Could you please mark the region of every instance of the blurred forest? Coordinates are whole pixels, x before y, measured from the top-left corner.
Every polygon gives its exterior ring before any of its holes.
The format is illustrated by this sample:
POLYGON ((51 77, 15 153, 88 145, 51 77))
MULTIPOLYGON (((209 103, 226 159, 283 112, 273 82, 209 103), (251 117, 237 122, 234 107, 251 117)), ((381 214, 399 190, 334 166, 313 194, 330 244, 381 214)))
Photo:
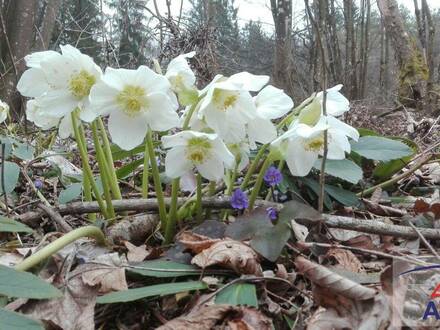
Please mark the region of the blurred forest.
POLYGON ((440 45, 437 41, 440 30, 440 11, 430 8, 426 0, 414 0, 415 12, 411 12, 395 0, 306 0, 304 9, 293 17, 292 4, 295 0, 267 0, 265 5, 271 9, 274 24, 240 20, 237 15, 237 4, 233 0, 0 0, 0 7, 0 97, 10 104, 15 115, 22 114, 22 101, 14 87, 25 67, 23 57, 33 51, 58 48, 60 44, 70 43, 93 57, 98 64, 132 68, 142 64, 151 64, 154 58, 163 64, 179 54, 195 50, 198 54, 192 64, 202 82, 208 82, 215 73, 228 74, 244 70, 254 73, 271 75, 274 86, 282 88, 298 102, 320 88, 322 69, 316 31, 321 32, 324 42, 326 70, 329 86, 344 83, 344 92, 351 101, 364 100, 368 104, 402 106, 421 109, 426 113, 433 113, 437 110, 440 76, 440 45), (171 2, 179 2, 180 9, 177 13, 171 10, 171 2), (165 2, 168 9, 164 12, 160 10, 165 2), (319 30, 312 28, 315 21, 319 26, 319 30))

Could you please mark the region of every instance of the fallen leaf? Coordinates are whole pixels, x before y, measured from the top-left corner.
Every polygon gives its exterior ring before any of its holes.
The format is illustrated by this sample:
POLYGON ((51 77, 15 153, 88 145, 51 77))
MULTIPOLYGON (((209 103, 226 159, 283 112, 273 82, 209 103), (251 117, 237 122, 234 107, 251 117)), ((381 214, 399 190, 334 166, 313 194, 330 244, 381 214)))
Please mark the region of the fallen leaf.
POLYGON ((92 261, 92 262, 80 265, 78 269, 82 271, 82 280, 87 284, 91 286, 99 286, 99 293, 106 293, 116 291, 127 290, 128 286, 126 281, 124 264, 126 264, 117 253, 112 253, 99 256, 92 261))
POLYGON ((414 208, 414 212, 417 214, 423 214, 428 212, 432 212, 434 215, 436 220, 440 218, 440 203, 438 202, 428 203, 421 199, 419 199, 415 201, 414 208))
POLYGON ((58 299, 42 300, 41 301, 31 300, 20 309, 23 313, 33 317, 55 325, 65 330, 75 329, 88 330, 95 330, 94 315, 94 309, 96 302, 96 297, 98 293, 98 288, 92 287, 84 283, 81 277, 82 269, 78 269, 73 272, 65 276, 58 276, 57 287, 63 290, 63 297, 58 299))
POLYGON ((261 275, 262 271, 259 262, 259 258, 256 252, 247 245, 241 242, 240 242, 227 239, 216 242, 209 247, 198 254, 192 259, 192 263, 204 269, 205 268, 214 265, 220 265, 233 270, 240 274, 248 274, 261 275))
POLYGON ((157 329, 158 330, 185 330, 189 329, 194 330, 220 329, 241 330, 269 330, 273 329, 273 324, 271 320, 259 311, 253 308, 235 306, 223 304, 217 304, 213 305, 204 305, 199 308, 195 308, 187 315, 179 317, 168 322, 157 329))
POLYGON ((294 235, 297 240, 297 241, 301 241, 305 242, 306 239, 309 234, 309 231, 307 227, 298 223, 294 220, 291 220, 291 227, 293 231, 294 235))
POLYGON ((128 241, 124 241, 124 245, 126 246, 127 250, 127 258, 128 262, 141 262, 145 260, 149 255, 151 251, 146 250, 146 245, 136 246, 128 241))
POLYGON ((295 259, 295 265, 299 273, 301 273, 311 281, 316 284, 323 287, 328 288, 333 292, 355 300, 363 300, 370 299, 376 295, 376 291, 375 290, 361 285, 355 282, 341 276, 330 270, 326 267, 315 263, 308 260, 300 256, 295 259))
POLYGON ((332 248, 328 250, 324 258, 328 260, 333 258, 337 263, 340 268, 354 272, 359 273, 365 272, 361 262, 359 260, 350 250, 336 248, 332 248))
POLYGON ((221 239, 212 239, 206 236, 202 235, 189 231, 185 231, 178 235, 178 239, 185 247, 185 248, 196 254, 197 254, 210 247, 215 243, 221 241, 221 239))
POLYGON ((403 216, 407 213, 406 210, 394 208, 394 207, 384 205, 377 203, 375 203, 367 199, 362 199, 362 201, 368 211, 376 215, 382 216, 401 217, 403 216))

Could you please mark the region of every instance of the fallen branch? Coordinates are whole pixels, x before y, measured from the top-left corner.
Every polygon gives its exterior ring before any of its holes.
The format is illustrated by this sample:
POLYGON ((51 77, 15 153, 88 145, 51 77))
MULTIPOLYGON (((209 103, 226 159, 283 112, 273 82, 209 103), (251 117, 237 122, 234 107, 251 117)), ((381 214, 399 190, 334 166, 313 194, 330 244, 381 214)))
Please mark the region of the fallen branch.
POLYGON ((59 213, 52 208, 42 203, 37 206, 46 213, 59 227, 60 231, 64 232, 65 233, 72 231, 73 229, 63 218, 59 213))
MULTIPOLYGON (((116 200, 112 201, 115 212, 130 211, 144 212, 147 211, 158 211, 158 206, 157 201, 154 197, 153 199, 134 199, 116 200)), ((61 215, 71 215, 101 212, 97 202, 73 202, 61 205, 53 209, 61 215)), ((229 197, 220 198, 211 197, 202 199, 202 207, 213 209, 227 209, 231 208, 230 199, 229 197)), ((32 227, 45 213, 44 211, 32 211, 19 215, 16 219, 32 227)), ((255 206, 264 208, 271 207, 281 208, 280 204, 278 204, 262 200, 257 200, 255 206)), ((178 206, 182 205, 188 199, 184 198, 178 198, 178 206)), ((165 205, 170 206, 171 198, 165 198, 165 205)))
MULTIPOLYGON (((324 214, 323 217, 326 225, 331 228, 337 228, 351 230, 360 232, 406 238, 419 238, 418 234, 410 226, 393 225, 387 224, 377 219, 375 220, 361 220, 348 217, 324 214)), ((440 230, 438 229, 418 228, 419 232, 427 239, 440 239, 440 230)), ((306 225, 316 224, 316 220, 296 219, 297 222, 306 225)))

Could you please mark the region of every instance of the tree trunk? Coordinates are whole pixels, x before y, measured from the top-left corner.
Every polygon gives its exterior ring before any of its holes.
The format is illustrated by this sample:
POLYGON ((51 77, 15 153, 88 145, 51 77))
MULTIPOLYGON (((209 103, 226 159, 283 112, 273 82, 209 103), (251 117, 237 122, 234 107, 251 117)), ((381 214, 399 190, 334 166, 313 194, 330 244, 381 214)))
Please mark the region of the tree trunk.
POLYGON ((382 15, 386 31, 389 36, 397 58, 399 69, 399 88, 398 92, 400 101, 406 106, 420 107, 426 95, 426 86, 429 75, 429 71, 421 51, 410 37, 403 24, 403 20, 398 8, 396 0, 377 0, 378 7, 382 15))
POLYGON ((41 19, 39 23, 39 31, 37 35, 35 49, 38 50, 45 50, 49 49, 50 42, 55 25, 57 16, 61 6, 62 2, 61 0, 47 0, 44 7, 41 19))
POLYGON ((345 53, 346 58, 345 65, 345 85, 347 88, 351 99, 355 99, 358 93, 357 91, 356 58, 356 43, 354 29, 354 19, 353 0, 344 0, 343 4, 344 6, 344 22, 346 33, 346 49, 345 53))
POLYGON ((291 64, 292 58, 291 49, 292 27, 292 0, 271 0, 271 9, 275 27, 275 35, 276 39, 273 69, 273 74, 274 84, 278 87, 283 88, 289 95, 293 96, 293 90, 292 75, 293 67, 291 64))
POLYGON ((0 13, 2 15, 1 20, 2 26, 4 25, 3 37, 2 42, 6 45, 2 51, 2 59, 5 64, 5 74, 2 76, 0 84, 0 98, 9 104, 12 114, 15 118, 19 118, 22 113, 22 104, 20 95, 16 90, 16 85, 20 76, 26 67, 23 58, 31 51, 34 41, 34 26, 37 9, 37 0, 15 0, 9 2, 9 6, 5 6, 6 10, 0 13))

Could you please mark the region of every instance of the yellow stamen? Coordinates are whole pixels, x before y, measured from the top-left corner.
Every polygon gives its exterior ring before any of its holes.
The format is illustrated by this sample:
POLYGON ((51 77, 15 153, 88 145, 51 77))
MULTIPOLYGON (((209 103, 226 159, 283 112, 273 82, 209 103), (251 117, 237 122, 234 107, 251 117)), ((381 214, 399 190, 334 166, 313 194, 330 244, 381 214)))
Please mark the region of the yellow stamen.
POLYGON ((136 116, 143 109, 147 108, 148 104, 148 101, 145 94, 146 94, 143 88, 136 86, 128 85, 117 95, 116 100, 123 110, 126 115, 131 116, 136 116))
POLYGON ((187 141, 187 158, 195 164, 202 164, 210 157, 211 151, 212 146, 210 142, 207 138, 199 137, 195 137, 187 141))
POLYGON ((217 89, 215 89, 213 93, 213 101, 221 111, 226 111, 235 104, 238 99, 238 93, 234 92, 217 89))
POLYGON ((82 69, 79 73, 72 76, 69 82, 69 89, 73 96, 77 97, 78 98, 83 98, 89 95, 91 87, 96 83, 96 77, 88 72, 82 69))

